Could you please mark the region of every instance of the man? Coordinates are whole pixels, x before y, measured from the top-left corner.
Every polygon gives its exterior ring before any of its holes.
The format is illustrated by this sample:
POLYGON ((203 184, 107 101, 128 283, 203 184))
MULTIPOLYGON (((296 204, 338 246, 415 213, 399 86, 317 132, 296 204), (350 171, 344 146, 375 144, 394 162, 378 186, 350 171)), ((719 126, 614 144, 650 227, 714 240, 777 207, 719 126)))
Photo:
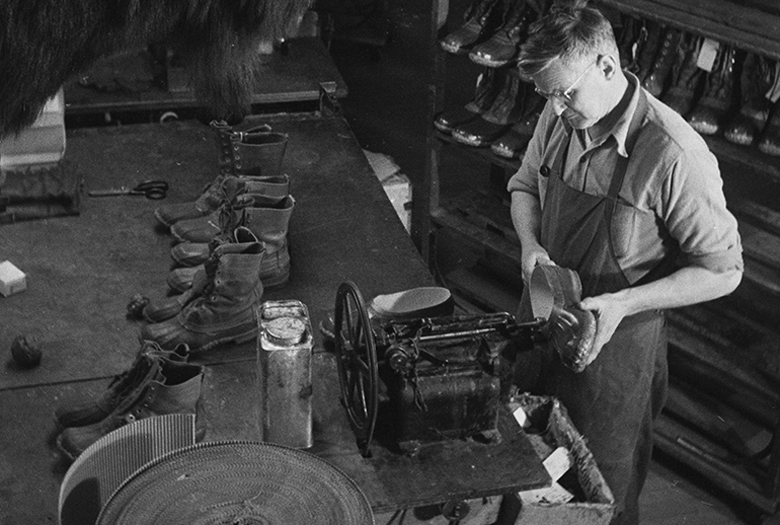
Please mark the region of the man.
MULTIPOLYGON (((618 49, 609 21, 583 0, 556 3, 545 16, 534 24, 519 53, 518 66, 548 100, 518 172, 509 180, 512 219, 522 246, 522 273, 527 283, 536 264, 555 264, 577 271, 583 284, 583 299, 578 306, 593 313, 597 322, 593 361, 579 375, 567 369, 554 357, 541 379, 546 393, 559 397, 587 441, 618 505, 613 523, 638 523, 638 498, 648 470, 652 446, 652 424, 664 404, 667 382, 666 340, 662 310, 715 299, 732 292, 742 279, 741 245, 735 218, 727 211, 717 161, 699 135, 680 116, 644 90, 634 75, 621 70, 618 49)), ((526 292, 519 316, 528 315, 526 292)))

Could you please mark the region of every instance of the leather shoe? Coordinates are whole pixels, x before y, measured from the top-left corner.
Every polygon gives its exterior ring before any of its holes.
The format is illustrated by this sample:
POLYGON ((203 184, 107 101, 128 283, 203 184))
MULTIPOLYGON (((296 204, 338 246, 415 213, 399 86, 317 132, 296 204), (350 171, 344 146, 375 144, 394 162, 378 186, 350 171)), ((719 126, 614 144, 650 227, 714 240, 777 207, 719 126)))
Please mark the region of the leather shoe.
POLYGON ((752 53, 748 53, 743 56, 742 65, 742 72, 740 76, 741 98, 739 111, 728 124, 724 132, 725 139, 733 143, 743 145, 749 145, 753 144, 768 120, 772 102, 766 96, 774 83, 775 77, 775 64, 765 57, 752 53))
POLYGON ((524 0, 515 0, 514 2, 510 2, 505 12, 503 25, 486 41, 473 47, 469 54, 469 58, 474 62, 489 67, 499 67, 507 64, 515 57, 519 44, 527 34, 528 26, 537 18, 537 13, 527 5, 524 0))
POLYGON ((502 6, 504 1, 512 0, 476 0, 466 12, 463 25, 440 40, 440 45, 445 51, 455 54, 464 54, 473 46, 490 37, 501 24, 503 11, 502 6))

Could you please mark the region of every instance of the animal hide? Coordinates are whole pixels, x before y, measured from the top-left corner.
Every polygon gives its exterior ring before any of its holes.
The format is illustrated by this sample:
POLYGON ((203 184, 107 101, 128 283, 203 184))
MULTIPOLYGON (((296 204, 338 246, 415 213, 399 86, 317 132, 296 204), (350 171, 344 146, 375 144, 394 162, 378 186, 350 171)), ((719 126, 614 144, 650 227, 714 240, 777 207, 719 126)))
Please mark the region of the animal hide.
POLYGON ((233 116, 245 114, 249 107, 259 46, 286 37, 295 29, 313 0, 1 0, 0 10, 0 138, 20 130, 33 122, 48 99, 72 77, 86 72, 98 59, 118 53, 132 45, 156 43, 170 45, 190 68, 196 94, 216 115, 233 116))

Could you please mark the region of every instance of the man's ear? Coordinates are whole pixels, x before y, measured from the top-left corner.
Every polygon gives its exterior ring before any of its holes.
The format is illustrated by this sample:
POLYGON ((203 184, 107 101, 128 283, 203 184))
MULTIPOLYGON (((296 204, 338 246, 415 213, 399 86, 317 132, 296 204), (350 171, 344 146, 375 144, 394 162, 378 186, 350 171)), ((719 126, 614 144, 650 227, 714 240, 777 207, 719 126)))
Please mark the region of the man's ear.
POLYGON ((619 64, 616 60, 612 55, 603 55, 600 59, 598 66, 607 80, 611 79, 619 68, 619 64))

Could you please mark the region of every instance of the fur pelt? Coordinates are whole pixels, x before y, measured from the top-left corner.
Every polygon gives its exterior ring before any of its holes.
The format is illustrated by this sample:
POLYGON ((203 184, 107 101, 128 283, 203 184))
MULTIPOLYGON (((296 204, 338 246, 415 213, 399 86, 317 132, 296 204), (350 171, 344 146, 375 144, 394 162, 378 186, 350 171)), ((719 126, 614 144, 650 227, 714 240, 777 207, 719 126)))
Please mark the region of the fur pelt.
POLYGON ((295 29, 313 0, 1 0, 0 5, 0 115, 0 137, 16 132, 33 122, 48 99, 72 77, 83 73, 99 59, 118 53, 132 45, 165 43, 173 47, 189 66, 196 94, 217 115, 243 115, 249 106, 259 46, 283 38, 295 29))

